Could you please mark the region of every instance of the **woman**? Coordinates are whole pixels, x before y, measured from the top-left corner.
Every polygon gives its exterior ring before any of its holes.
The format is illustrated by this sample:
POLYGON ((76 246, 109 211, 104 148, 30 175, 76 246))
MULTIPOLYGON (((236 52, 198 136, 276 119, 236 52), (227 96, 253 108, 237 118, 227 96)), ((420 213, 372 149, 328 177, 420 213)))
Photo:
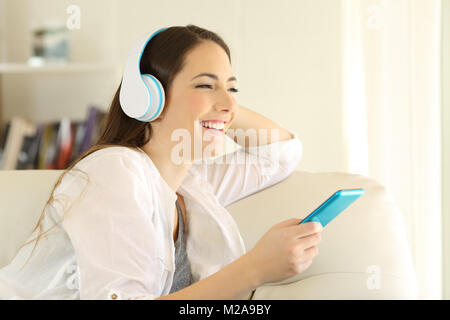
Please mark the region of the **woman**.
POLYGON ((302 219, 293 218, 274 225, 250 251, 246 252, 236 224, 224 207, 251 194, 275 184, 288 177, 300 161, 302 151, 300 142, 296 136, 265 117, 238 105, 234 96, 236 80, 232 72, 229 48, 217 34, 192 25, 184 27, 170 27, 153 37, 143 50, 140 68, 141 74, 151 74, 159 79, 167 95, 163 112, 152 122, 144 122, 128 117, 121 108, 119 96, 120 85, 113 99, 100 136, 96 144, 67 168, 57 182, 30 239, 19 251, 11 263, 0 270, 0 297, 8 299, 240 299, 248 297, 254 289, 264 283, 282 280, 304 271, 316 255, 321 229, 318 223, 298 224, 302 219), (222 146, 225 132, 244 132, 248 129, 277 131, 277 138, 258 136, 254 147, 239 135, 231 137, 244 147, 236 152, 222 157, 215 152, 222 146), (178 129, 187 132, 192 139, 181 150, 183 161, 175 161, 180 152, 172 134, 178 129), (211 120, 224 123, 224 130, 210 130, 214 125, 211 120), (214 161, 203 156, 211 149, 214 161), (195 150, 200 142, 201 156, 195 150))

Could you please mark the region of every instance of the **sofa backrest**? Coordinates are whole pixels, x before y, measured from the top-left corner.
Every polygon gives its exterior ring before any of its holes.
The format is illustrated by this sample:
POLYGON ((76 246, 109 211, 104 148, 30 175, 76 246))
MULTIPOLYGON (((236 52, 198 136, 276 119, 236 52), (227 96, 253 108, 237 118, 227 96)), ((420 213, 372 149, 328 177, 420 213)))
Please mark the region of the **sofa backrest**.
POLYGON ((50 196, 50 192, 63 170, 0 170, 0 268, 12 260, 21 245, 28 239, 40 216, 45 204, 50 196))

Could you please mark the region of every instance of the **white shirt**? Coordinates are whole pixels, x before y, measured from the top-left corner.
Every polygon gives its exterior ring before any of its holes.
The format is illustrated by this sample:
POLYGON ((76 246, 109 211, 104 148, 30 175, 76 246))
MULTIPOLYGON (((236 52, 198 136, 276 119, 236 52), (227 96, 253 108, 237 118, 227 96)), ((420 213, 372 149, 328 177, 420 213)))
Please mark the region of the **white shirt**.
MULTIPOLYGON (((27 265, 20 271, 36 242, 29 244, 19 251, 9 265, 0 269, 0 299, 154 299, 168 294, 172 285, 175 266, 175 249, 173 239, 176 194, 162 177, 149 156, 142 149, 134 150, 119 146, 106 148, 95 152, 77 163, 75 168, 80 169, 89 176, 89 184, 86 175, 76 170, 69 171, 55 190, 55 202, 48 206, 43 224, 44 231, 54 225, 54 221, 61 221, 62 213, 67 212, 63 220, 40 240, 27 265)), ((266 145, 240 149, 230 154, 196 163, 192 165, 177 192, 183 196, 187 214, 188 232, 186 236, 186 247, 194 283, 216 272, 245 253, 246 249, 234 219, 224 207, 247 196, 284 180, 295 170, 302 156, 302 145, 296 134, 291 132, 295 138, 266 145), (245 157, 247 164, 239 164, 245 157)), ((28 239, 38 235, 36 230, 28 239)))

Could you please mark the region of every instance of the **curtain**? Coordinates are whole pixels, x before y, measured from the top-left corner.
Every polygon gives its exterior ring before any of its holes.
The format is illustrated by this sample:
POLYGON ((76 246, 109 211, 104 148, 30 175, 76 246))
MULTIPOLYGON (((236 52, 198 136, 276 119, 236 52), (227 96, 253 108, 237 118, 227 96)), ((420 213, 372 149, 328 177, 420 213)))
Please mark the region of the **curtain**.
POLYGON ((370 176, 385 185, 402 211, 403 221, 407 232, 418 280, 419 298, 442 299, 442 253, 441 162, 441 120, 440 116, 441 54, 441 0, 343 0, 343 60, 344 126, 350 172, 370 176))

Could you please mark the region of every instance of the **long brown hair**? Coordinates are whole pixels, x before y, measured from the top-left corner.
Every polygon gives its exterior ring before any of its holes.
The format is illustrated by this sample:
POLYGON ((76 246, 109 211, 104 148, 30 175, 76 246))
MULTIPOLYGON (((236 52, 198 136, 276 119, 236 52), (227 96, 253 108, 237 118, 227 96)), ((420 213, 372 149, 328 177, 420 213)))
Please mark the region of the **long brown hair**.
MULTIPOLYGON (((151 74, 158 78, 164 88, 166 95, 166 106, 170 98, 169 94, 174 77, 184 68, 187 53, 198 45, 206 41, 213 41, 222 47, 228 55, 231 64, 230 50, 220 36, 213 32, 191 24, 186 26, 178 26, 170 27, 154 36, 143 51, 140 66, 141 74, 151 74)), ((122 110, 119 99, 121 82, 112 101, 107 114, 102 123, 99 138, 88 150, 76 159, 64 170, 52 189, 50 198, 46 202, 39 219, 32 233, 39 229, 39 233, 37 237, 25 243, 21 248, 31 242, 36 241, 31 254, 22 268, 28 263, 41 237, 55 227, 56 224, 43 233, 42 221, 48 205, 55 201, 54 192, 66 173, 80 169, 73 167, 80 161, 96 151, 113 146, 122 146, 135 149, 144 145, 151 139, 152 129, 150 122, 143 122, 127 116, 122 110)), ((163 109, 163 114, 168 110, 163 109)))

